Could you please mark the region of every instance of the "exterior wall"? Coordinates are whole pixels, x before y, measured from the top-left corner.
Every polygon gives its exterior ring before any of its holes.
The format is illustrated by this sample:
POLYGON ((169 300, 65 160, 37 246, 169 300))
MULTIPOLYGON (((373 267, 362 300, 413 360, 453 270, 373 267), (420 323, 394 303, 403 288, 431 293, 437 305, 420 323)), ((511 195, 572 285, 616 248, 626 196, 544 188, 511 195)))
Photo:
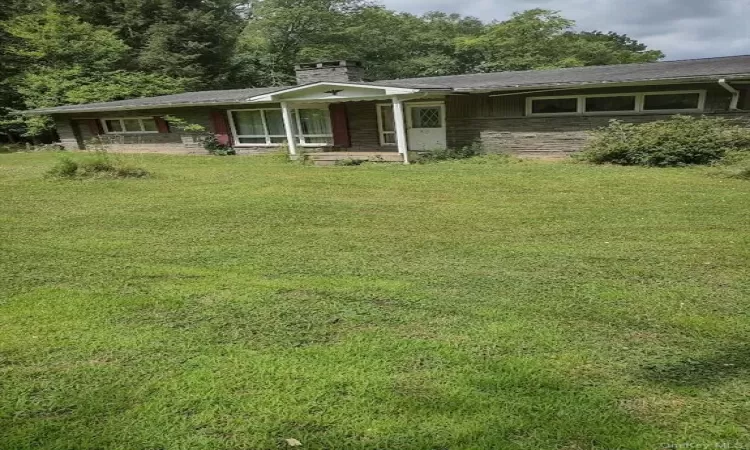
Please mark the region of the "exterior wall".
MULTIPOLYGON (((212 108, 204 107, 185 107, 172 109, 125 111, 106 113, 91 113, 67 115, 58 115, 54 117, 61 144, 68 149, 83 149, 93 139, 100 138, 110 151, 117 152, 150 153, 195 154, 208 154, 200 145, 183 143, 183 133, 171 127, 169 133, 94 134, 89 123, 92 118, 98 121, 105 118, 142 117, 162 117, 170 115, 182 118, 189 123, 202 125, 211 132, 216 132, 211 113, 218 111, 225 117, 229 108, 225 107, 212 108)), ((263 153, 276 151, 276 148, 255 147, 237 149, 238 153, 245 154, 263 153)))
POLYGON ((744 117, 750 119, 749 113, 728 112, 731 95, 719 85, 673 85, 561 91, 491 97, 487 94, 458 96, 449 96, 446 103, 447 115, 447 138, 449 147, 458 148, 480 141, 489 152, 504 152, 533 157, 560 157, 581 150, 585 144, 590 130, 607 125, 610 119, 616 118, 625 122, 640 123, 664 119, 675 113, 624 114, 608 115, 582 115, 551 117, 525 117, 526 98, 538 96, 620 93, 706 89, 707 93, 705 109, 700 115, 723 115, 729 117, 744 117))
POLYGON ((344 150, 355 151, 365 151, 394 152, 398 151, 396 146, 381 146, 378 127, 377 110, 377 102, 373 101, 365 102, 352 102, 346 104, 349 123, 349 130, 351 141, 351 148, 344 150))

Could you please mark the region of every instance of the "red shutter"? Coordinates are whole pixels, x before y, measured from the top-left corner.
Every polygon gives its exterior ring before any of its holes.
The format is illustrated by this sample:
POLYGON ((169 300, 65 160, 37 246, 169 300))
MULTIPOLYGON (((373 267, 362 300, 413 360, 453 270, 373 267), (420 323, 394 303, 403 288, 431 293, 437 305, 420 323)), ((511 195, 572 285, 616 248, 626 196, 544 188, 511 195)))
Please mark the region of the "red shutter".
POLYGON ((88 124, 89 129, 90 133, 94 136, 98 136, 102 134, 103 134, 103 132, 100 121, 97 119, 85 119, 85 120, 88 124))
POLYGON ((155 122, 157 129, 159 133, 169 133, 170 131, 169 126, 166 120, 165 121, 162 117, 154 116, 153 118, 155 122))
POLYGON ((347 148, 352 146, 348 127, 348 119, 346 107, 346 104, 342 103, 334 103, 329 106, 330 111, 334 146, 347 148))
POLYGON ((214 133, 217 137, 220 143, 225 145, 229 145, 231 141, 230 136, 229 126, 226 115, 225 111, 213 111, 211 115, 214 131, 214 133))

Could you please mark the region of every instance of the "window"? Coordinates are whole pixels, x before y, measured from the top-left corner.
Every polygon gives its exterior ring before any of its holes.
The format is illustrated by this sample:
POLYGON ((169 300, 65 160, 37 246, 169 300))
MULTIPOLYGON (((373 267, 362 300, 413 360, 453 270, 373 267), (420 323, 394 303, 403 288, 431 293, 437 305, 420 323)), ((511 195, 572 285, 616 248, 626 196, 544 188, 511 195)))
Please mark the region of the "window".
POLYGON ((560 98, 549 98, 531 99, 531 114, 566 114, 578 112, 578 97, 562 97, 560 98))
POLYGON ((101 120, 104 127, 104 132, 109 134, 116 133, 158 133, 158 129, 154 117, 130 117, 128 118, 106 118, 101 120))
POLYGON ((423 107, 415 106, 411 108, 411 126, 414 128, 442 128, 441 107, 439 106, 427 106, 423 107))
POLYGON ((295 135, 298 136, 300 144, 315 144, 332 145, 333 141, 330 118, 330 113, 328 109, 296 109, 294 115, 297 123, 295 135))
POLYGON ((585 100, 585 112, 617 112, 636 111, 636 95, 628 95, 626 96, 615 96, 587 97, 585 100))
POLYGON ((697 92, 681 93, 649 94, 645 95, 643 107, 643 111, 676 110, 697 110, 701 109, 701 93, 697 92))
POLYGON ((391 104, 377 104, 378 114, 378 125, 380 137, 380 144, 383 146, 388 146, 397 145, 393 107, 391 104))
POLYGON ((267 130, 266 114, 269 110, 249 110, 245 111, 232 111, 231 114, 234 127, 234 133, 237 144, 272 144, 274 139, 280 139, 285 140, 286 136, 283 130, 283 122, 281 126, 282 133, 275 135, 271 135, 267 130))
MULTIPOLYGON (((286 133, 281 109, 230 110, 231 123, 236 145, 265 145, 282 144, 286 142, 286 133)), ((333 141, 329 109, 294 109, 292 113, 293 131, 300 145, 331 145, 333 141)))
POLYGON ((679 91, 677 92, 658 92, 600 95, 589 95, 550 97, 527 97, 526 114, 530 116, 535 115, 578 114, 636 113, 651 112, 698 112, 704 109, 706 91, 679 91))

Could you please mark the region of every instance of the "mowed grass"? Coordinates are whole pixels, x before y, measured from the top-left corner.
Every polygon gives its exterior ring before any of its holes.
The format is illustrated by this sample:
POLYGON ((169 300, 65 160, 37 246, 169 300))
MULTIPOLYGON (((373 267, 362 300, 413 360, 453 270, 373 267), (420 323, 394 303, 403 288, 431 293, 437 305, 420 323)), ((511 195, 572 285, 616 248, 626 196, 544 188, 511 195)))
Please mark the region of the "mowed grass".
POLYGON ((506 164, 494 159, 414 166, 307 167, 286 163, 279 157, 133 157, 155 176, 144 180, 53 181, 42 177, 57 157, 52 154, 0 154, 0 449, 274 449, 287 447, 291 437, 308 449, 657 449, 675 445, 750 447, 750 182, 712 177, 703 169, 649 169, 532 162, 506 164))

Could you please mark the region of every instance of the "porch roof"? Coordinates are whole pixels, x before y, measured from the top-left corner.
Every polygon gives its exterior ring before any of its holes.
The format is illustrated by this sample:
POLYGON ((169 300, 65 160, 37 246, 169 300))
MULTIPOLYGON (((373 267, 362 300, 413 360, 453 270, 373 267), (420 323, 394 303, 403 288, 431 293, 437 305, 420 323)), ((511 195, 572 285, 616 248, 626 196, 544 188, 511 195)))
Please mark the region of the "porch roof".
MULTIPOLYGON (((551 87, 590 87, 617 84, 677 83, 695 81, 714 81, 721 78, 734 79, 750 79, 750 55, 634 64, 581 67, 562 69, 487 73, 387 80, 368 83, 347 83, 364 88, 380 87, 409 90, 416 92, 433 92, 437 91, 463 93, 539 89, 551 87)), ((32 114, 79 113, 196 106, 244 104, 273 99, 273 94, 302 88, 299 85, 261 88, 194 92, 154 97, 36 109, 25 113, 32 114)), ((320 82, 306 85, 310 87, 326 83, 320 82)), ((341 100, 355 100, 350 98, 341 100)))

